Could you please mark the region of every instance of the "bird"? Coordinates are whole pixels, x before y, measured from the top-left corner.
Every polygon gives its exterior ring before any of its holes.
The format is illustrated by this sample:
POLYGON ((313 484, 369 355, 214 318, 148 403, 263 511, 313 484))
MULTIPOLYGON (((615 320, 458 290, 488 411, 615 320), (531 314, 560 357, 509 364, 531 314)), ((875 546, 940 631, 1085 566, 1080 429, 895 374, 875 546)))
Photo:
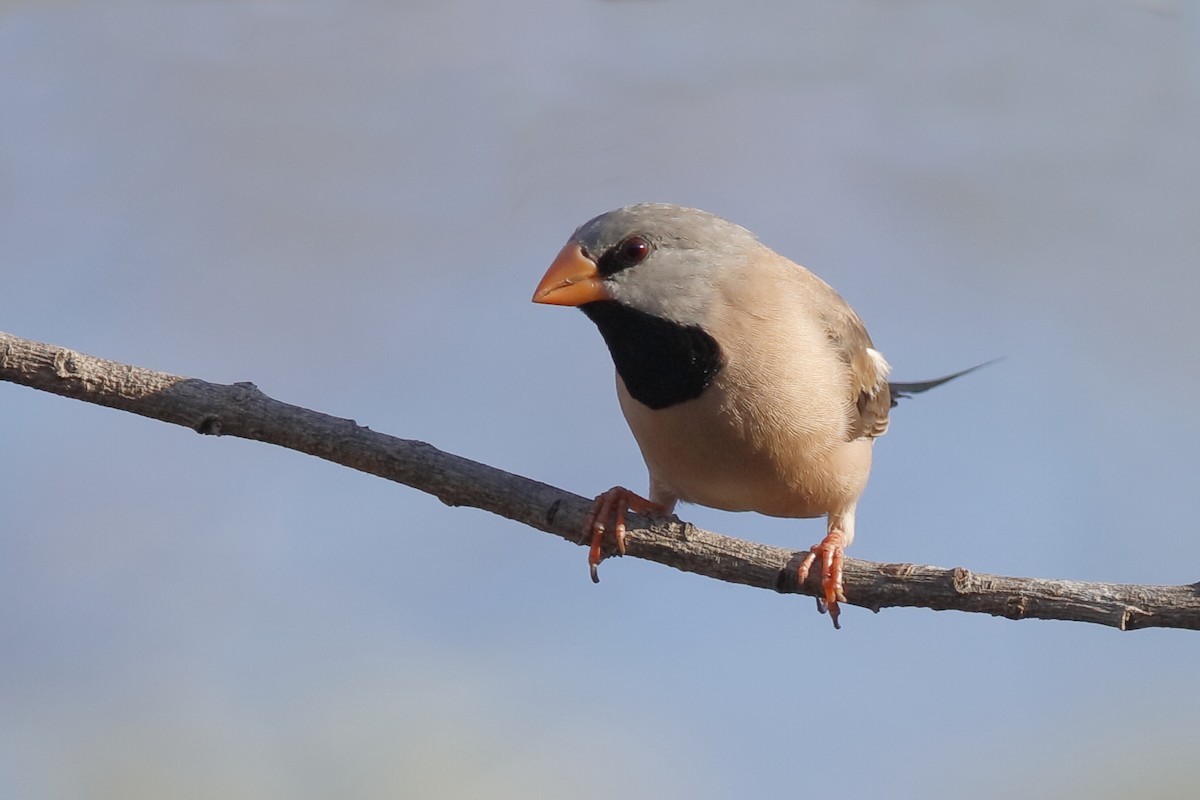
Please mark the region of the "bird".
POLYGON ((599 214, 575 230, 536 287, 534 303, 577 307, 597 326, 614 362, 618 401, 650 474, 648 497, 617 485, 596 497, 584 525, 591 576, 595 582, 609 531, 619 554, 625 554, 626 512, 673 518, 678 502, 787 518, 826 517, 826 534, 799 563, 795 577, 802 586, 818 561, 821 586, 816 605, 839 627, 844 551, 855 538, 855 510, 869 478, 874 440, 886 432, 896 399, 938 386, 978 367, 929 381, 891 384, 889 363, 874 346, 860 317, 832 287, 807 269, 766 247, 750 230, 706 211, 666 203, 641 203, 599 214))

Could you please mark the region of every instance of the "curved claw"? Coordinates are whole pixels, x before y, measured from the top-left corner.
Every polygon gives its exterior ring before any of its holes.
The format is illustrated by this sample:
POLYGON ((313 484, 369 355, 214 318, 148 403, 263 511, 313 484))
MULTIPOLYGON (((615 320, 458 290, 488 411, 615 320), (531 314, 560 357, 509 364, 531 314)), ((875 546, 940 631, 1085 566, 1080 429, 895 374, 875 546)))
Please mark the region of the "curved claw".
POLYGON ((595 498, 592 509, 585 521, 583 535, 590 543, 588 560, 592 582, 599 583, 598 566, 602 559, 606 534, 611 528, 618 555, 624 555, 626 551, 626 513, 631 510, 636 513, 660 515, 668 513, 666 508, 623 487, 615 486, 595 498))
POLYGON ((807 580, 810 569, 819 555, 821 559, 821 578, 822 594, 817 597, 817 608, 822 613, 828 611, 835 628, 840 628, 839 618, 840 614, 839 602, 846 602, 843 587, 843 569, 845 538, 841 531, 833 530, 818 544, 813 546, 797 568, 797 580, 801 585, 807 580))

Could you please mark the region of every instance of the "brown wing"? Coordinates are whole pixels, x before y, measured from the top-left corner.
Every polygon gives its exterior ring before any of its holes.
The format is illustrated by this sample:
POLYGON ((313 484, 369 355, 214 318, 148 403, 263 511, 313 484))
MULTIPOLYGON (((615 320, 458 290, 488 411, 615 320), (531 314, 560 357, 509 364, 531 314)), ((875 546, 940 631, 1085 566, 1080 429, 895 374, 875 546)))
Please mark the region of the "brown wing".
POLYGON ((890 386, 887 381, 888 365, 881 355, 874 349, 870 338, 861 320, 849 306, 835 293, 836 302, 822 303, 824 321, 827 333, 839 356, 848 365, 850 401, 854 404, 847 436, 848 440, 877 437, 887 431, 891 404, 890 386))

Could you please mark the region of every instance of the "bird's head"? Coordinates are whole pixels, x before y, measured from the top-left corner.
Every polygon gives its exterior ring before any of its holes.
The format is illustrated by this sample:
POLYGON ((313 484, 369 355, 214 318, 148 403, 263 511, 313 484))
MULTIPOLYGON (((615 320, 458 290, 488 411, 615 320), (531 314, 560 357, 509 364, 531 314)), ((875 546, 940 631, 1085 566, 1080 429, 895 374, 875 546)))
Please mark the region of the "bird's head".
POLYGON ((690 326, 703 319, 722 279, 745 262, 747 256, 761 245, 749 230, 707 212, 668 204, 639 204, 618 209, 595 217, 576 230, 551 265, 534 292, 533 302, 586 308, 590 303, 611 301, 656 317, 690 326))

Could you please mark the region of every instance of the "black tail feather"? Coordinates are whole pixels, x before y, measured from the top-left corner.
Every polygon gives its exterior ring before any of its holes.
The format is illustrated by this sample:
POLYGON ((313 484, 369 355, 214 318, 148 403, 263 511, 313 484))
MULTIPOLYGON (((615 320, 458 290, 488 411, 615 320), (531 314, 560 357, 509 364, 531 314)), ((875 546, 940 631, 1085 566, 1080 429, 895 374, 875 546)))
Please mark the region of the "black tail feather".
POLYGON ((924 392, 1001 360, 1001 358, 996 358, 957 372, 935 379, 918 382, 889 382, 889 387, 891 394, 891 406, 895 408, 899 399, 911 397, 912 395, 924 392))

